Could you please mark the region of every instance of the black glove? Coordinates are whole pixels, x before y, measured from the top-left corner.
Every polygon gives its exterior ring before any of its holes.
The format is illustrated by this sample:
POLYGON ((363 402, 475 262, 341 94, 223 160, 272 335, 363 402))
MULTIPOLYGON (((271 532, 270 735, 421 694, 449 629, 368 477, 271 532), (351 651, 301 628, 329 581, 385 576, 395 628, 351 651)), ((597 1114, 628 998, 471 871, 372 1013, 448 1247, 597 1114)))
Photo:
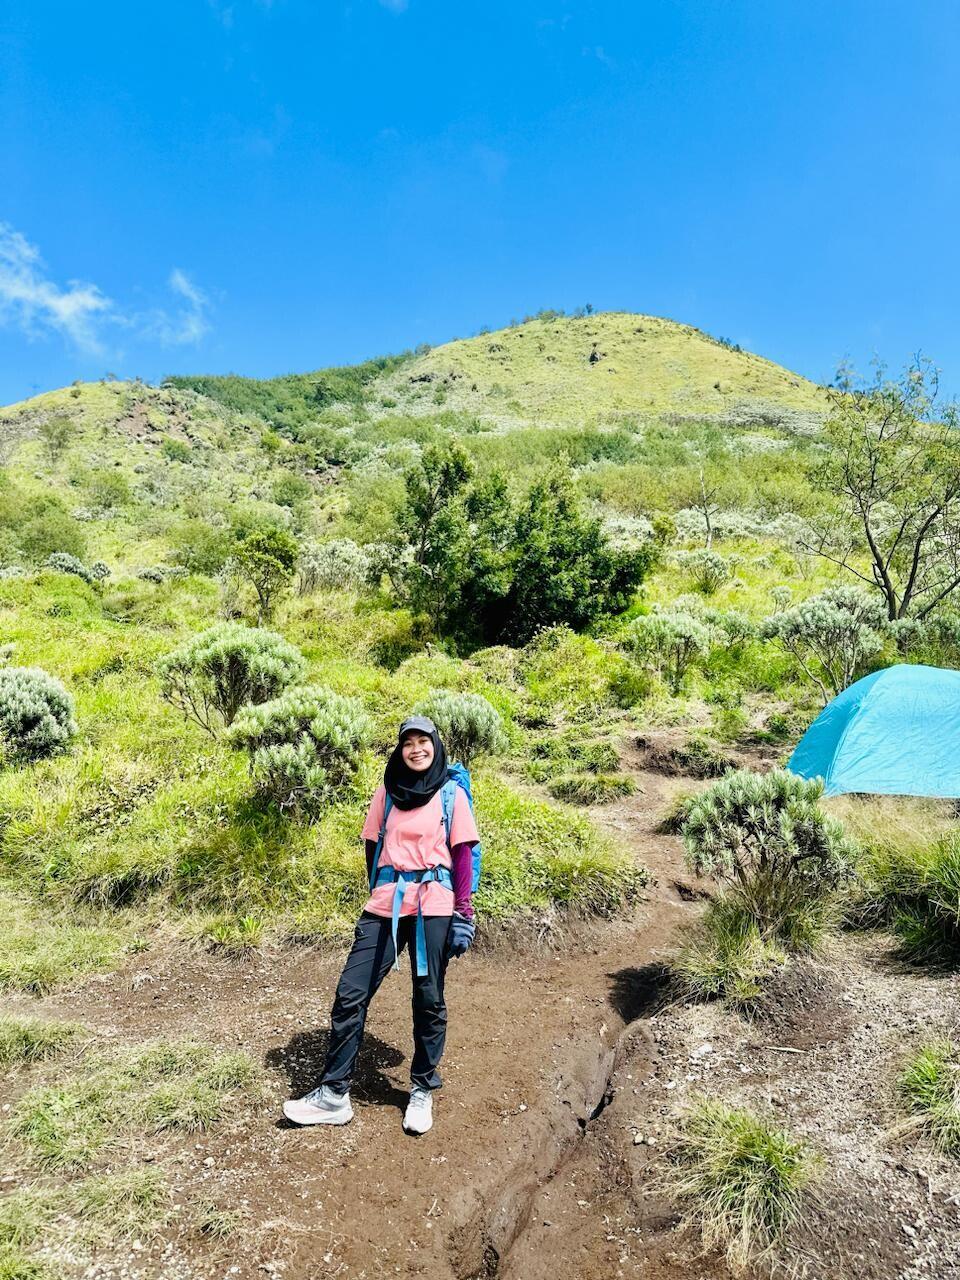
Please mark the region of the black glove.
POLYGON ((448 956, 462 956, 473 942, 475 934, 475 927, 472 921, 459 913, 454 912, 447 939, 446 949, 448 956))

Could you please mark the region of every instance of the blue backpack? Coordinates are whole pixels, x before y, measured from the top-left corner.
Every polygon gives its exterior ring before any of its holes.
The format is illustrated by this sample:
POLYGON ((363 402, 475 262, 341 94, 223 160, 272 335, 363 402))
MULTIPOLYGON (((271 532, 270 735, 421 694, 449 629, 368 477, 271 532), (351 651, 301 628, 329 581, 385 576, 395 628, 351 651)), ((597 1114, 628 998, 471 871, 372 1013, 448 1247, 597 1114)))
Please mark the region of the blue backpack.
MULTIPOLYGON (((392 930, 395 957, 393 968, 399 970, 399 956, 397 952, 397 933, 400 909, 406 884, 413 880, 422 886, 434 880, 452 889, 452 878, 448 867, 436 867, 427 872, 401 872, 394 868, 378 866, 385 836, 387 818, 393 806, 390 796, 386 793, 384 801, 384 813, 372 862, 370 877, 370 892, 381 883, 394 883, 395 887, 392 916, 392 930)), ((451 830, 457 787, 465 792, 472 814, 473 804, 470 774, 463 764, 455 764, 449 767, 449 775, 440 792, 447 843, 450 848, 451 830)), ((419 977, 427 974, 425 938, 422 912, 418 903, 416 934, 416 970, 419 977)), ((471 893, 476 891, 480 881, 482 861, 482 849, 479 841, 472 846, 471 893)))

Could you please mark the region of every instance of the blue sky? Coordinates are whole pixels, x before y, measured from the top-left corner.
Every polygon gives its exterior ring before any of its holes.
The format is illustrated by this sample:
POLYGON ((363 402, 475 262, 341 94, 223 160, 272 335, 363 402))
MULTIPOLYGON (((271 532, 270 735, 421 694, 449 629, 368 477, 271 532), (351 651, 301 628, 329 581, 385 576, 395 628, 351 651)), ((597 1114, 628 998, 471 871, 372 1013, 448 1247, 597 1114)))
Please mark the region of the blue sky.
POLYGON ((895 367, 920 348, 943 366, 946 385, 960 392, 960 116, 956 80, 960 40, 960 6, 953 0, 627 0, 593 4, 519 0, 99 0, 3 0, 0 35, 0 402, 109 371, 154 380, 169 372, 236 372, 262 376, 338 363, 472 333, 547 306, 637 310, 690 322, 824 381, 847 353, 862 367, 876 351, 895 367))

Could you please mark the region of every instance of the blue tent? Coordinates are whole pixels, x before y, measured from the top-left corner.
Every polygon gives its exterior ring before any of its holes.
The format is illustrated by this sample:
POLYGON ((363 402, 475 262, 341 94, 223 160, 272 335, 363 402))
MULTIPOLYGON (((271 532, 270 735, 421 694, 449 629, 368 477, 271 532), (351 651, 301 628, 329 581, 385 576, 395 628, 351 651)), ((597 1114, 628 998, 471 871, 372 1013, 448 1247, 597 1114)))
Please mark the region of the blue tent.
POLYGON ((874 673, 852 684, 830 703, 807 730, 791 757, 786 768, 804 778, 823 777, 827 796, 852 792, 960 798, 960 672, 921 665, 900 664, 874 673))

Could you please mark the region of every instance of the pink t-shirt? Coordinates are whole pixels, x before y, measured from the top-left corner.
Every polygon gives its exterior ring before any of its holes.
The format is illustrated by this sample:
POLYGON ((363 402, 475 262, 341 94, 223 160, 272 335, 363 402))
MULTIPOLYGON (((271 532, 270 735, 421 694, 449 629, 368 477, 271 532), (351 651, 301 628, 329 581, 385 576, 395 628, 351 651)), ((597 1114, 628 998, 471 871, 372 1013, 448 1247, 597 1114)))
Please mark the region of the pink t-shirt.
MULTIPOLYGON (((424 805, 406 811, 392 805, 387 818, 384 843, 377 866, 392 866, 402 870, 424 870, 439 865, 452 866, 444 824, 441 796, 439 791, 424 805)), ((466 796, 459 785, 456 790, 451 823, 450 846, 476 843, 479 838, 466 796)), ((454 909, 454 892, 438 882, 429 882, 423 889, 419 902, 424 915, 450 916, 454 909)), ((385 790, 381 784, 374 794, 361 834, 364 839, 376 841, 379 837, 384 812, 385 790)), ((375 888, 363 909, 376 915, 391 916, 395 885, 387 883, 375 888)), ((411 882, 405 889, 400 915, 415 915, 417 911, 419 886, 411 882)))

